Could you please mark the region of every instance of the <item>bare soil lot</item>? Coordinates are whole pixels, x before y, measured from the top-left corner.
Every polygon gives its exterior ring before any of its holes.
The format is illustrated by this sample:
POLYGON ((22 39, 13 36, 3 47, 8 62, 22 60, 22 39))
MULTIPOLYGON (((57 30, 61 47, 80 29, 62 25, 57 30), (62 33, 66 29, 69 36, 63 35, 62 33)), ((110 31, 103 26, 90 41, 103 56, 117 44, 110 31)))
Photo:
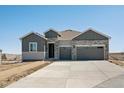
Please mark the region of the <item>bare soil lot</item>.
POLYGON ((123 66, 124 68, 124 53, 123 52, 121 53, 110 53, 109 56, 109 61, 117 65, 123 66))
POLYGON ((121 53, 110 53, 109 56, 109 60, 117 60, 124 61, 124 53, 123 52, 121 53))
POLYGON ((23 63, 15 63, 9 64, 11 63, 5 63, 1 65, 0 66, 0 72, 5 70, 12 69, 12 68, 24 65, 28 64, 30 63, 25 63, 27 62, 23 63))
POLYGON ((12 64, 9 63, 5 64, 5 63, 1 65, 0 66, 0 87, 4 87, 13 82, 19 80, 19 79, 28 75, 39 69, 44 67, 48 65, 49 64, 51 63, 49 62, 35 61, 37 62, 29 62, 15 63, 10 63, 12 64))

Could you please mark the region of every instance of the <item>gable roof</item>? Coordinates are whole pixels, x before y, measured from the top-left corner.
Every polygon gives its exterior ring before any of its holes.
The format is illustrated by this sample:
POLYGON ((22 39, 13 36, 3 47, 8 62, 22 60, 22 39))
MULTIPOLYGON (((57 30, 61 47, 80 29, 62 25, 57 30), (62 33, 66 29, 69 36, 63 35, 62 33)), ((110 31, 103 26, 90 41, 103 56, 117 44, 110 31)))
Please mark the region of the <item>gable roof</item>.
POLYGON ((46 39, 44 36, 36 32, 30 32, 26 34, 19 39, 21 40, 26 37, 32 34, 34 34, 42 38, 46 39))
POLYGON ((71 40, 76 36, 80 34, 82 32, 71 30, 72 29, 67 29, 69 30, 62 31, 58 33, 62 36, 58 37, 58 40, 71 40))
POLYGON ((79 36, 84 34, 89 31, 91 31, 103 36, 109 39, 111 39, 111 37, 103 33, 97 31, 91 28, 90 28, 86 30, 73 38, 73 39, 79 36))
MULTIPOLYGON (((44 34, 51 30, 52 31, 53 31, 59 35, 58 40, 72 40, 81 35, 89 31, 92 31, 107 38, 110 39, 111 39, 111 37, 102 33, 92 29, 93 28, 90 28, 88 29, 83 32, 76 31, 74 30, 68 29, 64 31, 58 32, 52 29, 47 30, 49 31, 44 32, 44 34)), ((43 38, 46 40, 48 39, 46 38, 42 35, 36 32, 31 32, 21 37, 20 40, 21 40, 26 37, 30 35, 30 34, 34 34, 43 38)))
POLYGON ((43 33, 45 34, 50 31, 52 31, 56 33, 60 36, 59 32, 58 32, 55 30, 51 28, 49 29, 45 32, 43 33))

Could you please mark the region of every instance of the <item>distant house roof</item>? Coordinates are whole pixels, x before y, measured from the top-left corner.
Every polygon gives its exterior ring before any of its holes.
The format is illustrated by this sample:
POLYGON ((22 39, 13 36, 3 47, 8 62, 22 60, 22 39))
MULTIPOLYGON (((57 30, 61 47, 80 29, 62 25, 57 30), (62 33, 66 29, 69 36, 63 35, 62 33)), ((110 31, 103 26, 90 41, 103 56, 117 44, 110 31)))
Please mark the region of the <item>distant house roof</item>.
POLYGON ((58 37, 58 40, 71 40, 76 36, 80 34, 81 32, 69 29, 64 31, 62 31, 58 33, 62 36, 58 37))
POLYGON ((26 37, 30 35, 30 34, 34 34, 45 39, 46 39, 44 36, 36 32, 31 32, 29 33, 28 33, 21 37, 20 40, 21 40, 26 37))

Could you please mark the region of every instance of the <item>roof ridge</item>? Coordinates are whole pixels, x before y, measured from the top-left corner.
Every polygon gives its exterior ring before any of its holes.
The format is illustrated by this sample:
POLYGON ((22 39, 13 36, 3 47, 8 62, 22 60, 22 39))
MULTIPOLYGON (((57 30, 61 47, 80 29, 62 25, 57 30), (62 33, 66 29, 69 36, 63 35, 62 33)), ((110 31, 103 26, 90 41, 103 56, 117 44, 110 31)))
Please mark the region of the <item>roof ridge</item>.
POLYGON ((44 32, 44 34, 50 31, 52 31, 56 33, 60 36, 59 32, 52 28, 48 29, 48 30, 44 32))
POLYGON ((107 39, 111 39, 111 37, 101 32, 97 31, 92 28, 89 28, 87 29, 79 34, 80 35, 76 35, 73 39, 82 34, 86 33, 86 32, 91 30, 92 31, 103 36, 109 38, 107 39))
POLYGON ((63 31, 59 31, 62 32, 70 31, 75 32, 80 32, 80 33, 82 32, 75 30, 71 29, 67 29, 63 31))
MULTIPOLYGON (((90 28, 86 30, 90 30, 96 33, 104 36, 110 39, 111 39, 111 37, 102 32, 100 32, 90 27, 90 28)), ((84 34, 86 32, 85 30, 84 34)))
POLYGON ((32 31, 28 33, 21 37, 20 40, 33 33, 34 34, 39 36, 45 39, 46 39, 43 35, 37 32, 32 31))

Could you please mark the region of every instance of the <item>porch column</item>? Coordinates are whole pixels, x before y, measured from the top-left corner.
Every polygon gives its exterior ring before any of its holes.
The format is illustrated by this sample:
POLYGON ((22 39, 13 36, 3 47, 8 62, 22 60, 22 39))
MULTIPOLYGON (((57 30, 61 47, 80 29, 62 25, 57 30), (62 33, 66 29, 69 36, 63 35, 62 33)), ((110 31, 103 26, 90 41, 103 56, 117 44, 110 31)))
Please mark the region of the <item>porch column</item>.
POLYGON ((74 44, 72 47, 72 60, 76 60, 76 46, 74 44))

